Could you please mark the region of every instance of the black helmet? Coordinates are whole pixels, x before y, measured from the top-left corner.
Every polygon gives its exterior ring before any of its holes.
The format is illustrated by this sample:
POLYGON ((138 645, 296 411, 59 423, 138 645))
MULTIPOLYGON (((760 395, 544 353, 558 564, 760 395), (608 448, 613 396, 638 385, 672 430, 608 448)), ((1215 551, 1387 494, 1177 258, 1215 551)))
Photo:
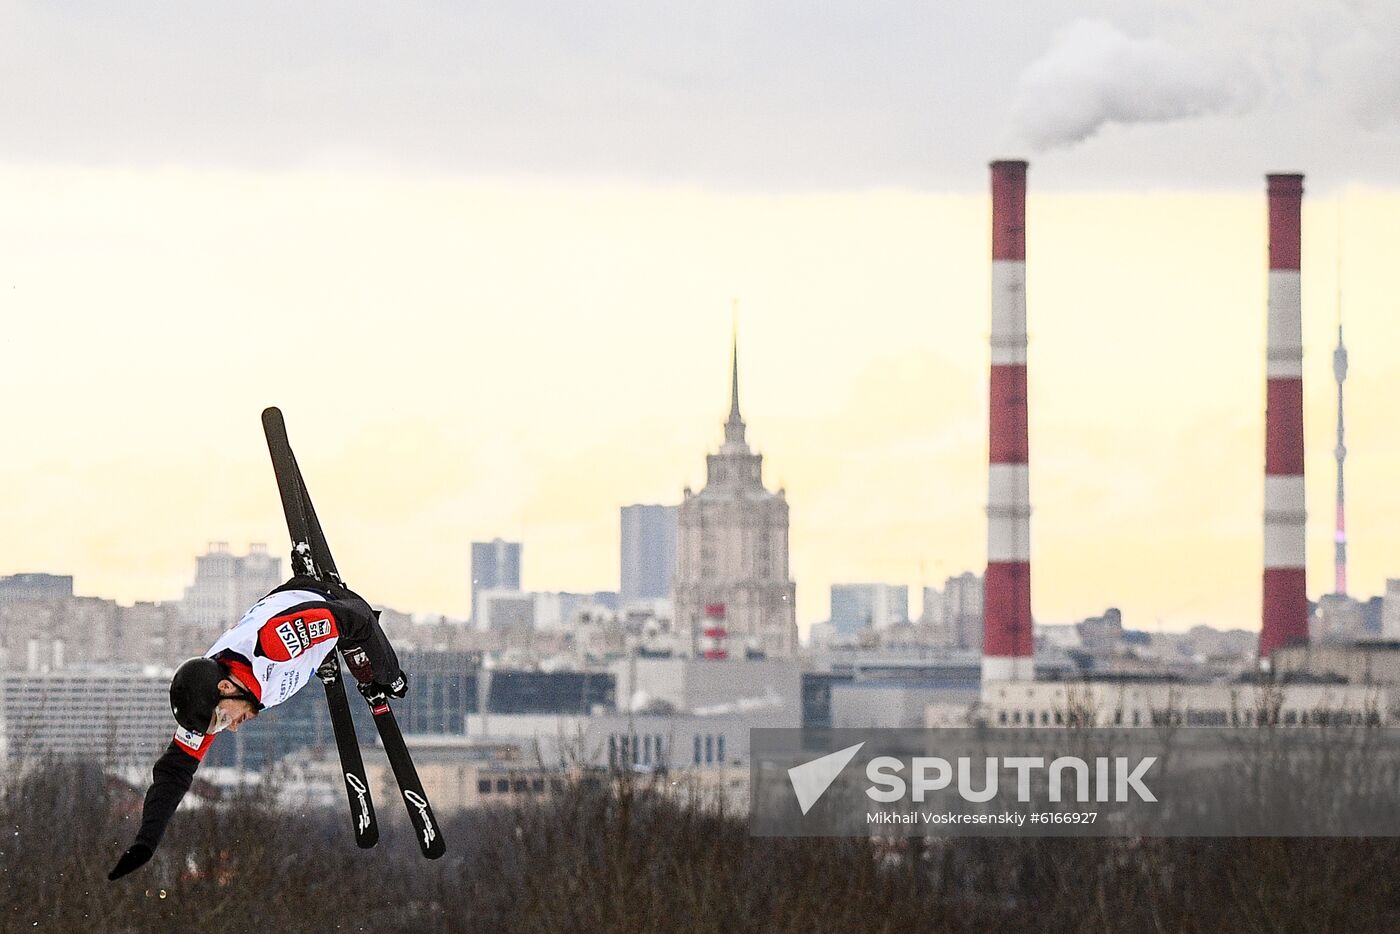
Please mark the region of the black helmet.
POLYGON ((227 676, 219 662, 207 657, 196 657, 183 662, 175 672, 170 688, 171 707, 175 718, 181 727, 191 732, 203 734, 208 731, 215 709, 220 700, 219 682, 227 676))

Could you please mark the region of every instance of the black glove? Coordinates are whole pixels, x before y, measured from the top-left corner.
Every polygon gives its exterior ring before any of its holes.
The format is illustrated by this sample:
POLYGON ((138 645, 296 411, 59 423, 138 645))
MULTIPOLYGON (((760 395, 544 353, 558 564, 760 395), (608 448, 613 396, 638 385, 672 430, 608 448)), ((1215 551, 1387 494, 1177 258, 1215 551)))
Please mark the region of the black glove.
POLYGON ((119 879, 148 862, 153 854, 153 848, 141 843, 136 843, 125 852, 108 875, 109 881, 119 879))
POLYGON ((388 684, 372 681, 358 682, 357 686, 360 692, 372 706, 386 701, 389 696, 400 700, 407 695, 407 673, 401 673, 398 678, 388 684))

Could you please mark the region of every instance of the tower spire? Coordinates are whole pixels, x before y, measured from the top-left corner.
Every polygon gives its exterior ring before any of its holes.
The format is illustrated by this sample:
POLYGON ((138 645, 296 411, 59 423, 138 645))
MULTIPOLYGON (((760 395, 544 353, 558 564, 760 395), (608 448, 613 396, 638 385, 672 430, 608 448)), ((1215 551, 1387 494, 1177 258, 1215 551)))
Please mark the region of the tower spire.
POLYGON ((737 362, 737 298, 733 300, 732 350, 731 408, 728 420, 725 426, 725 437, 726 443, 732 443, 741 444, 745 443, 745 427, 740 414, 738 369, 737 362))
POLYGON ((1343 307, 1342 296, 1343 224, 1342 203, 1339 195, 1337 214, 1337 246, 1336 297, 1338 328, 1338 343, 1333 355, 1334 375, 1337 386, 1337 433, 1334 453, 1337 467, 1337 483, 1336 487, 1334 592, 1345 596, 1347 592, 1347 543, 1345 519, 1344 480, 1344 464, 1347 452, 1344 441, 1344 420, 1343 387, 1348 368, 1348 356, 1343 340, 1342 311, 1343 307))
POLYGON ((1345 519, 1344 480, 1344 464, 1347 452, 1344 441, 1344 420, 1343 385, 1347 374, 1348 364, 1347 352, 1342 339, 1342 325, 1338 325, 1338 344, 1334 352, 1334 373, 1337 385, 1337 443, 1334 451, 1337 467, 1335 528, 1335 566, 1334 593, 1347 595, 1347 543, 1345 519))

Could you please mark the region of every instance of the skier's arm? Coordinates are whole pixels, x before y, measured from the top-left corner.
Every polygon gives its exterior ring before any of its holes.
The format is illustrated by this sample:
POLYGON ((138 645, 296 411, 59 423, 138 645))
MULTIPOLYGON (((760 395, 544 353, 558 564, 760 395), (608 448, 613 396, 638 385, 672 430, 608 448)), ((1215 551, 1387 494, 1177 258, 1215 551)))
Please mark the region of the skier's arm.
POLYGON ((158 845, 164 834, 167 824, 190 787, 199 762, 173 740, 153 768, 153 783, 146 795, 141 826, 136 838, 136 843, 143 843, 153 849, 158 845))
POLYGON ((133 844, 123 855, 109 875, 109 880, 115 880, 138 868, 149 860, 160 841, 170 820, 191 784, 203 753, 212 741, 213 736, 207 736, 201 741, 198 757, 184 748, 178 740, 172 740, 165 752, 157 761, 152 770, 153 781, 144 800, 142 823, 133 844))
POLYGON ((376 684, 382 685, 397 696, 401 696, 406 683, 396 655, 378 621, 378 615, 358 596, 352 593, 346 598, 332 601, 331 606, 341 624, 341 643, 348 667, 361 685, 376 684))
POLYGON ((326 599, 305 602, 287 608, 264 624, 260 632, 256 653, 275 660, 286 661, 315 644, 329 638, 337 638, 352 673, 361 685, 382 684, 397 696, 403 696, 395 685, 403 686, 403 676, 395 653, 379 625, 376 614, 362 598, 344 586, 318 583, 314 587, 326 595, 326 599))
POLYGON ((361 685, 381 684, 397 696, 401 696, 405 684, 396 654, 379 624, 378 615, 362 597, 342 584, 328 583, 322 585, 332 598, 326 603, 335 615, 340 628, 340 644, 352 673, 361 685))

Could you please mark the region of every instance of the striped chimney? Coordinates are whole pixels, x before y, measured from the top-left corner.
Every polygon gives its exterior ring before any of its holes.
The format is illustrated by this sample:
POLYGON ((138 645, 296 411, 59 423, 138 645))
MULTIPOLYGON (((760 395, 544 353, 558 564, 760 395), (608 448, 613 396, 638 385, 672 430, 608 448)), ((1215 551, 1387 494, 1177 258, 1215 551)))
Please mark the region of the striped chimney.
POLYGON ((1027 389, 1027 342, 1025 296, 1025 203, 1027 162, 999 161, 991 163, 992 205, 992 269, 988 535, 988 558, 984 586, 984 642, 982 674, 984 680, 1034 679, 1030 581, 1027 389))
POLYGON ((1266 439, 1263 598, 1259 653, 1262 661, 1278 648, 1307 641, 1308 602, 1306 594, 1303 403, 1302 384, 1302 326, 1300 285, 1302 174, 1268 175, 1269 248, 1266 439))

